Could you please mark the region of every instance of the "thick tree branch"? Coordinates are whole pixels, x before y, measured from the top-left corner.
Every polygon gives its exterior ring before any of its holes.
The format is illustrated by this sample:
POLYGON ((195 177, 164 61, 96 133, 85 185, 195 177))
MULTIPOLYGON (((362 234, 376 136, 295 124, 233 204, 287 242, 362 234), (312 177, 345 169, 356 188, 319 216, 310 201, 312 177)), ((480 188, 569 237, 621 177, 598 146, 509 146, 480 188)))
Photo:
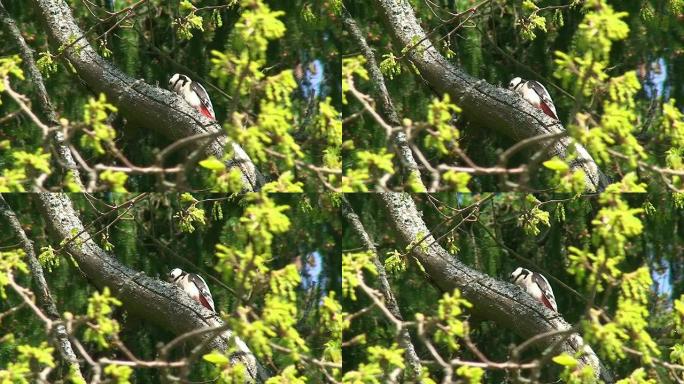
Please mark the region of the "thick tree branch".
MULTIPOLYGON (((58 126, 57 115, 50 101, 44 82, 42 75, 38 69, 35 62, 32 49, 28 46, 15 22, 10 16, 0 0, 0 21, 4 26, 9 35, 13 37, 19 48, 22 59, 38 97, 38 104, 42 115, 47 119, 50 126, 58 126)), ((58 129, 50 134, 51 140, 59 159, 66 171, 70 171, 71 182, 83 190, 84 186, 81 180, 79 170, 69 149, 64 142, 64 136, 58 129)))
MULTIPOLYGON (((64 248, 77 262, 80 270, 97 288, 109 287, 128 311, 176 334, 184 334, 202 328, 223 326, 223 321, 209 310, 194 301, 178 287, 133 270, 111 256, 96 244, 84 227, 68 196, 64 194, 43 193, 36 196, 48 226, 56 235, 55 243, 66 243, 64 248)), ((244 363, 252 379, 265 380, 267 374, 244 343, 238 338, 234 337, 229 329, 218 335, 214 335, 208 343, 209 348, 225 352, 233 344, 239 352, 232 356, 232 361, 244 363)), ((205 332, 197 337, 198 343, 208 337, 205 332)))
MULTIPOLYGON (((186 137, 211 132, 218 132, 222 129, 219 124, 204 117, 191 107, 178 96, 171 92, 149 84, 141 79, 135 80, 101 58, 85 39, 73 40, 83 36, 83 31, 77 25, 67 4, 62 0, 31 0, 57 50, 61 47, 67 47, 63 52, 64 56, 76 70, 78 74, 94 91, 105 93, 110 101, 116 104, 122 114, 131 122, 141 127, 151 129, 173 141, 182 139, 186 137)), ((234 155, 227 165, 232 168, 238 168, 242 174, 244 191, 258 190, 263 183, 263 178, 249 157, 239 145, 231 142, 234 155)), ((202 149, 205 156, 214 156, 220 159, 224 154, 224 146, 226 142, 226 135, 222 135, 195 144, 202 149)))
MULTIPOLYGON (((359 239, 360 239, 365 249, 373 253, 372 260, 378 272, 377 276, 381 291, 385 300, 385 305, 394 318, 399 320, 403 320, 400 310, 391 287, 389 283, 383 263, 379 260, 376 247, 357 215, 349 203, 346 197, 342 197, 342 213, 359 239)), ((420 360, 415 351, 408 328, 403 327, 400 332, 399 342, 401 347, 405 350, 405 354, 411 373, 412 379, 420 378, 421 368, 420 360)))
MULTIPOLYGON (((374 92, 380 101, 380 105, 381 111, 387 121, 394 126, 400 126, 400 120, 385 84, 384 78, 377 64, 374 53, 368 45, 365 38, 356 22, 344 7, 342 15, 344 24, 351 34, 354 39, 361 49, 366 60, 368 70, 372 81, 374 92)), ((420 171, 409 146, 404 132, 399 130, 394 133, 391 138, 401 161, 410 177, 424 190, 427 190, 422 181, 420 171)))
MULTIPOLYGON (((485 81, 474 78, 449 63, 430 42, 415 15, 409 2, 405 0, 373 0, 384 17, 388 30, 399 43, 401 47, 414 47, 405 55, 416 67, 423 79, 429 83, 434 90, 440 94, 447 93, 456 104, 460 106, 469 120, 480 126, 494 130, 516 141, 542 135, 557 133, 565 130, 562 124, 534 108, 512 92, 489 84, 485 81)), ((570 164, 572 169, 582 169, 586 175, 586 191, 595 191, 604 187, 606 183, 605 178, 585 148, 568 137, 563 137, 547 148, 546 143, 538 143, 540 149, 548 150, 548 157, 556 155, 566 159, 571 152, 577 152, 577 158, 570 164)))
POLYGON ((22 247, 25 251, 29 267, 35 283, 38 289, 35 290, 39 303, 43 310, 52 321, 59 321, 55 328, 55 339, 63 359, 65 360, 77 377, 83 378, 78 361, 68 337, 65 327, 61 322, 61 318, 50 292, 49 287, 45 279, 42 267, 36 255, 33 243, 27 236, 14 212, 4 199, 0 194, 0 214, 5 217, 8 222, 11 229, 20 241, 22 247))
MULTIPOLYGON (((584 351, 579 363, 590 365, 598 377, 608 383, 612 382, 612 378, 591 348, 585 344, 579 334, 573 334, 568 337, 555 332, 572 328, 559 314, 548 309, 528 295, 521 292, 520 288, 512 284, 498 280, 471 268, 458 261, 456 257, 448 252, 429 235, 425 246, 413 247, 412 255, 417 258, 433 282, 443 291, 452 291, 457 288, 461 291, 464 297, 474 304, 470 312, 479 317, 491 320, 512 330, 521 337, 527 339, 539 334, 551 332, 550 336, 537 341, 544 348, 552 347, 558 342, 558 352, 566 352, 572 355, 579 351, 584 351)), ((402 193, 383 193, 378 195, 401 239, 407 244, 423 239, 430 232, 410 196, 402 193)))

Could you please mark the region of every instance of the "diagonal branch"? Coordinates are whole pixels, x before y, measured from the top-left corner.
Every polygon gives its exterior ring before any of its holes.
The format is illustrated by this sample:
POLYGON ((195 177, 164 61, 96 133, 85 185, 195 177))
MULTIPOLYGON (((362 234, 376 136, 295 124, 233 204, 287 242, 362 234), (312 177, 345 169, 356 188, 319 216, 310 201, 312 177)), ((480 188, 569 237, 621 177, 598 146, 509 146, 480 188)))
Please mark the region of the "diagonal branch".
MULTIPOLYGON (((385 300, 385 305, 393 317, 399 320, 403 319, 398 305, 391 287, 388 280, 384 266, 379 260, 376 247, 363 225, 360 219, 353 209, 346 197, 342 197, 342 213, 349 223, 352 229, 363 244, 364 248, 373 253, 372 260, 378 272, 378 279, 381 291, 385 300)), ((405 351, 405 356, 411 371, 412 378, 415 379, 419 378, 421 373, 421 364, 419 358, 416 353, 408 328, 402 327, 400 333, 399 344, 405 351)))
MULTIPOLYGON (((471 268, 462 263, 429 236, 426 247, 413 247, 412 254, 419 261, 434 284, 444 291, 460 290, 464 298, 475 304, 470 311, 476 316, 493 321, 510 329, 525 339, 547 332, 550 336, 537 341, 542 348, 555 348, 559 342, 558 352, 566 352, 573 356, 578 352, 584 352, 579 360, 580 364, 592 366, 597 377, 607 382, 612 382, 612 377, 589 346, 585 344, 581 337, 577 333, 567 336, 553 332, 572 328, 560 315, 545 307, 528 295, 519 293, 520 288, 509 283, 498 280, 471 268)), ((383 193, 377 195, 388 214, 400 238, 407 244, 417 241, 430 232, 410 196, 402 193, 383 193)))
MULTIPOLYGON (((415 15, 410 3, 405 0, 373 0, 385 20, 388 30, 402 47, 409 47, 420 41, 418 45, 407 54, 407 58, 417 69, 421 76, 439 94, 447 93, 462 110, 469 120, 480 126, 493 130, 514 140, 518 141, 537 136, 565 132, 563 125, 534 108, 514 93, 487 83, 486 81, 474 78, 448 62, 430 42, 415 15)), ((595 162, 585 148, 568 137, 562 137, 551 146, 543 142, 537 142, 537 148, 548 152, 549 157, 556 155, 564 159, 575 152, 577 157, 570 165, 572 170, 582 169, 585 174, 585 191, 597 191, 605 186, 606 180, 595 162)))
MULTIPOLYGON (((67 194, 43 193, 36 195, 37 202, 43 212, 47 225, 56 236, 55 243, 66 243, 64 248, 76 261, 80 270, 99 288, 109 287, 128 311, 176 334, 184 334, 201 328, 214 327, 221 327, 224 323, 219 317, 193 300, 178 287, 151 277, 130 268, 100 248, 85 229, 67 194)), ((245 344, 228 329, 217 335, 212 335, 208 343, 209 348, 227 352, 231 346, 235 346, 238 352, 233 355, 231 360, 243 363, 252 379, 264 381, 268 375, 245 344)), ((194 339, 200 342, 209 336, 203 332, 194 339)))
MULTIPOLYGON (((202 116, 179 97, 171 92, 149 84, 141 79, 136 80, 102 58, 84 38, 74 42, 74 36, 82 36, 83 33, 76 23, 69 7, 64 0, 31 0, 49 36, 59 52, 60 47, 69 47, 62 50, 62 54, 75 69, 78 75, 96 92, 102 92, 118 107, 120 112, 130 122, 138 126, 153 130, 173 141, 199 134, 222 131, 221 125, 202 116)), ((238 168, 242 175, 243 187, 245 191, 258 190, 263 183, 263 178, 249 157, 237 143, 231 142, 233 157, 227 164, 229 168, 238 168)), ((195 143, 196 147, 202 149, 204 156, 214 156, 219 159, 223 158, 227 136, 222 134, 218 137, 195 143)))
POLYGON ((21 245, 25 252, 31 274, 38 289, 35 290, 40 305, 51 321, 58 321, 55 328, 55 339, 62 357, 67 363, 74 374, 83 379, 78 360, 69 339, 53 298, 52 297, 40 263, 36 256, 33 242, 27 236, 22 227, 16 215, 12 209, 7 203, 2 195, 0 195, 0 213, 9 222, 9 226, 21 243, 21 245))
MULTIPOLYGON (((56 126, 58 123, 57 115, 52 105, 44 83, 42 75, 38 69, 34 58, 33 51, 27 44, 15 22, 10 16, 0 0, 0 22, 4 25, 5 29, 18 45, 21 57, 24 64, 28 71, 29 77, 38 96, 38 105, 42 114, 46 118, 50 126, 56 126)), ((66 171, 70 171, 71 182, 82 190, 84 186, 81 180, 79 170, 69 149, 64 142, 64 135, 58 130, 54 130, 51 134, 51 141, 55 149, 59 159, 66 171)))
MULTIPOLYGON (((384 78, 377 63, 374 53, 368 45, 359 27, 347 10, 343 6, 342 15, 344 24, 360 47, 365 58, 376 96, 380 101, 381 112, 389 123, 396 127, 400 125, 400 120, 385 84, 384 78)), ((421 179, 421 174, 407 141, 406 135, 402 130, 397 130, 391 137, 402 164, 408 172, 408 177, 412 179, 419 187, 419 189, 426 190, 421 179)))

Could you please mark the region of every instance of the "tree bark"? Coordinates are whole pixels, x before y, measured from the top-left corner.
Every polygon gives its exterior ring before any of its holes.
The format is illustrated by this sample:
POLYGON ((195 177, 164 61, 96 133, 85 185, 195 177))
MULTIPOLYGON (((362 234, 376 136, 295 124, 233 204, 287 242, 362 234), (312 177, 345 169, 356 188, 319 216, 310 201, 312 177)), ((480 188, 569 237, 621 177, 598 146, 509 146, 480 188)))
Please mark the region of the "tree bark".
MULTIPOLYGON (((513 92, 490 84, 483 80, 477 79, 460 70, 447 61, 431 43, 416 18, 409 2, 405 0, 373 0, 375 4, 384 18, 389 31, 402 47, 413 47, 407 55, 408 59, 415 65, 421 76, 439 95, 447 93, 456 104, 462 108, 464 114, 473 123, 504 135, 516 141, 547 134, 566 131, 561 123, 547 116, 541 111, 533 107, 513 92)), ((574 150, 578 157, 570 165, 572 170, 581 169, 585 172, 585 190, 591 192, 601 189, 606 185, 607 181, 591 156, 583 146, 564 136, 554 142, 552 146, 547 148, 549 141, 537 141, 537 149, 548 150, 549 157, 556 155, 564 159, 574 150)))
MULTIPOLYGON (((194 135, 215 132, 218 136, 210 141, 204 140, 197 143, 206 156, 214 156, 221 159, 224 154, 225 134, 221 133, 221 126, 200 114, 177 95, 164 89, 148 84, 142 79, 134 79, 100 57, 83 36, 83 32, 76 23, 69 7, 63 0, 31 0, 44 25, 49 36, 54 44, 54 51, 59 52, 60 48, 67 47, 62 54, 75 69, 80 78, 96 92, 105 94, 109 99, 129 121, 141 127, 148 128, 174 141, 194 135)), ((232 143, 235 157, 226 164, 231 168, 237 167, 242 173, 244 191, 258 190, 263 183, 263 178, 249 157, 239 145, 232 143)))
MULTIPOLYGON (((448 292, 459 289, 464 297, 473 304, 470 312, 481 318, 491 320, 514 331, 518 335, 527 339, 537 335, 559 330, 566 330, 572 328, 561 315, 545 307, 530 296, 522 293, 519 287, 499 280, 473 269, 458 261, 455 255, 450 254, 434 240, 410 196, 402 193, 383 193, 378 195, 401 239, 408 244, 422 239, 428 236, 419 246, 413 247, 412 255, 418 259, 433 282, 441 289, 448 292)), ((568 337, 559 335, 543 338, 537 342, 544 348, 552 347, 558 343, 558 352, 566 352, 572 356, 579 351, 586 352, 580 359, 580 364, 591 365, 597 377, 608 383, 613 381, 611 375, 602 364, 593 350, 576 333, 568 337)))
MULTIPOLYGON (((4 25, 7 32, 13 37, 17 44, 25 67, 30 76, 29 77, 37 93, 39 106, 42 114, 47 119, 50 126, 57 126, 59 122, 55 111, 50 101, 44 82, 42 75, 38 69, 34 59, 33 51, 27 44, 15 22, 10 16, 0 0, 0 21, 4 25)), ((63 166, 65 172, 70 171, 70 177, 72 182, 82 190, 86 189, 81 179, 79 170, 68 147, 65 145, 63 132, 57 130, 50 134, 51 143, 54 147, 57 155, 63 166)))
MULTIPOLYGON (((377 250, 372 240, 366 231, 359 217, 354 211, 346 197, 342 197, 342 213, 357 236, 361 241, 365 249, 373 254, 372 260, 378 272, 377 279, 388 310, 399 320, 404 320, 391 287, 383 264, 380 260, 378 256, 377 250)), ((416 380, 420 378, 422 367, 411 338, 408 328, 404 327, 400 332, 399 341, 400 346, 404 349, 404 353, 408 367, 410 371, 408 375, 410 379, 416 380)))
MULTIPOLYGON (((38 303, 49 318, 55 321, 61 321, 61 317, 51 293, 43 272, 42 266, 36 256, 33 242, 28 238, 21 225, 15 213, 7 203, 2 195, 0 195, 0 214, 6 218, 12 231, 14 232, 26 254, 27 261, 37 289, 34 290, 38 299, 38 303)), ((74 374, 75 378, 79 378, 83 381, 83 377, 77 357, 69 340, 66 328, 63 323, 58 323, 55 327, 54 338, 62 357, 74 374)))
MULTIPOLYGON (((110 255, 96 244, 85 229, 67 194, 42 193, 37 195, 38 204, 43 212, 48 228, 56 234, 55 244, 59 244, 68 239, 64 248, 76 261, 82 273, 99 288, 109 287, 112 292, 123 304, 126 310, 157 325, 175 334, 184 334, 202 328, 220 326, 224 324, 220 318, 193 300, 177 286, 145 275, 126 266, 110 255)), ((239 352, 233 355, 232 360, 242 362, 246 367, 252 379, 262 381, 266 379, 267 374, 247 347, 238 337, 232 337, 232 331, 226 331, 217 336, 201 335, 199 342, 208 337, 213 338, 207 343, 210 349, 225 352, 234 344, 239 352)))

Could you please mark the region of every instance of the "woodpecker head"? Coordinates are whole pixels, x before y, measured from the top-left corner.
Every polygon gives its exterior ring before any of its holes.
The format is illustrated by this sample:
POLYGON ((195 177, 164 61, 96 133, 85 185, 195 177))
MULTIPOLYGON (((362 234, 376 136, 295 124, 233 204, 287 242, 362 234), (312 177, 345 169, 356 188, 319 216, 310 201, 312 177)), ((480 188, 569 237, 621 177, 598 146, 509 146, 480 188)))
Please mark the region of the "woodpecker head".
POLYGON ((510 82, 508 86, 508 89, 513 90, 522 82, 522 79, 519 77, 514 77, 510 82))
POLYGON ((169 88, 177 93, 184 87, 186 83, 190 82, 190 80, 187 76, 180 74, 176 73, 170 78, 169 83, 169 88))
MULTIPOLYGON (((523 279, 531 272, 525 268, 519 267, 514 271, 512 272, 509 278, 511 282, 516 283, 519 279, 523 279)), ((518 79, 520 78, 515 78, 518 79)))
POLYGON ((180 277, 183 275, 183 271, 179 268, 173 268, 175 269, 171 270, 167 276, 167 280, 170 282, 174 282, 180 277))

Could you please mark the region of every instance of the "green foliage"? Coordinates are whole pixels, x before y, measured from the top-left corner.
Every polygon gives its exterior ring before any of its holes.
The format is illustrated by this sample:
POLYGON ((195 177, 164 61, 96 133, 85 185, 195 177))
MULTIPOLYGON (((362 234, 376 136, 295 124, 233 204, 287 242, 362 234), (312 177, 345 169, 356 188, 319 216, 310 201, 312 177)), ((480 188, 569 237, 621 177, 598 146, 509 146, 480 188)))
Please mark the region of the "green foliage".
POLYGON ((463 365, 456 369, 456 374, 466 379, 466 382, 470 384, 476 384, 481 383, 483 379, 485 374, 485 370, 479 367, 471 367, 463 365))
POLYGON ((387 272, 391 274, 399 274, 405 272, 407 268, 407 264, 404 258, 398 251, 394 250, 394 251, 390 252, 388 257, 384 260, 384 266, 387 272))
POLYGON ((452 295, 445 293, 438 303, 437 314, 436 318, 445 325, 443 327, 439 327, 434 336, 436 341, 446 344, 450 350, 456 351, 460 349, 458 338, 462 338, 468 331, 467 325, 461 318, 464 313, 464 309, 473 307, 471 303, 461 297, 460 291, 457 288, 452 295))
POLYGON ((3 169, 0 178, 0 192, 22 192, 26 191, 25 184, 31 181, 30 176, 43 174, 48 176, 51 172, 50 165, 50 159, 51 155, 48 153, 43 153, 43 148, 37 148, 34 153, 19 150, 10 152, 10 157, 14 160, 11 168, 3 169))
POLYGON ((383 60, 379 63, 379 67, 384 76, 391 80, 397 75, 401 74, 401 66, 397 60, 397 57, 391 52, 383 55, 383 60))
POLYGON ((131 367, 127 366, 111 364, 106 366, 104 370, 105 374, 113 377, 115 381, 114 382, 118 384, 126 384, 130 383, 130 377, 134 371, 131 367))
POLYGON ((427 122, 437 130, 428 134, 425 138, 425 147, 434 149, 443 154, 448 154, 452 146, 457 147, 460 134, 458 130, 451 123, 454 115, 460 113, 461 109, 451 102, 448 94, 444 94, 442 100, 434 98, 428 109, 427 122))
POLYGON ((552 360, 563 367, 563 371, 561 372, 560 377, 565 382, 569 384, 590 384, 598 382, 593 369, 589 364, 580 365, 576 357, 564 353, 560 355, 553 357, 552 360))
POLYGON ((53 268, 59 267, 61 263, 61 258, 56 255, 54 250, 51 245, 46 247, 42 247, 40 252, 38 256, 38 259, 42 266, 46 268, 48 272, 52 272, 53 268))
POLYGON ((362 273, 364 269, 373 275, 377 275, 377 269, 371 259, 375 256, 369 251, 366 252, 348 253, 343 254, 342 261, 342 287, 343 295, 353 300, 357 299, 355 291, 355 288, 359 286, 363 278, 362 273))
POLYGON ((582 193, 586 188, 586 175, 582 169, 578 169, 571 171, 570 166, 564 161, 554 156, 553 158, 542 163, 547 168, 553 171, 552 182, 557 185, 557 192, 566 192, 576 194, 582 193))
POLYGON ((93 324, 86 329, 84 333, 84 339, 95 343, 99 348, 108 348, 110 339, 118 335, 120 331, 120 326, 117 320, 111 317, 113 311, 115 306, 120 306, 123 304, 117 298, 112 296, 108 287, 104 287, 102 293, 96 292, 88 299, 87 315, 89 322, 93 324))
POLYGON ((206 225, 206 215, 204 209, 197 207, 198 202, 190 193, 183 193, 181 196, 181 203, 188 204, 188 206, 174 214, 174 218, 179 219, 179 227, 183 232, 190 233, 195 232, 195 225, 206 225))
POLYGON ((303 191, 302 187, 303 183, 294 181, 294 176, 291 171, 287 171, 280 175, 277 181, 270 182, 265 184, 261 190, 265 193, 273 193, 277 192, 290 193, 302 193, 303 191))
POLYGON ((124 172, 120 171, 114 171, 108 169, 99 174, 99 179, 105 183, 111 191, 118 193, 123 193, 127 192, 125 184, 128 179, 128 175, 124 172))
POLYGON ((248 378, 248 374, 245 365, 240 363, 236 364, 232 364, 229 358, 218 352, 214 351, 204 355, 203 359, 213 365, 215 371, 217 371, 219 376, 217 382, 223 384, 241 384, 247 382, 248 378))
POLYGON ((192 30, 204 31, 203 18, 195 13, 197 9, 189 0, 181 0, 179 7, 180 11, 186 13, 174 21, 174 25, 178 27, 176 31, 178 37, 182 40, 189 40, 193 37, 192 30))
POLYGON ((521 34, 524 39, 529 40, 534 40, 536 36, 535 30, 546 32, 547 30, 546 23, 546 19, 538 14, 539 9, 533 1, 529 0, 524 0, 522 3, 522 7, 525 17, 520 19, 519 23, 521 27, 521 34))
POLYGON ((366 59, 362 56, 358 55, 353 57, 347 57, 342 59, 342 100, 343 104, 347 104, 346 94, 350 91, 351 87, 349 82, 354 80, 353 79, 354 74, 358 76, 363 80, 369 80, 369 76, 367 70, 365 69, 366 59))
POLYGON ((661 134, 662 138, 671 140, 673 147, 684 148, 684 115, 675 105, 675 100, 671 98, 668 102, 663 104, 663 118, 661 124, 661 134))
POLYGON ((266 382, 266 384, 303 384, 307 383, 306 377, 302 377, 298 376, 296 368, 293 366, 287 366, 279 375, 269 378, 266 382))
POLYGON ((394 169, 392 159, 394 155, 391 153, 387 153, 385 148, 381 148, 377 153, 370 151, 360 151, 356 153, 357 165, 356 169, 347 169, 342 179, 342 192, 367 192, 368 188, 367 184, 373 180, 373 176, 385 174, 390 175, 394 173, 394 169))
POLYGON ((404 369, 403 354, 403 350, 399 348, 395 343, 389 348, 379 346, 368 346, 368 362, 361 364, 357 370, 347 372, 343 377, 343 383, 355 384, 360 383, 379 384, 384 382, 383 375, 390 373, 394 368, 404 369))
POLYGON ((202 167, 210 171, 209 182, 213 191, 218 192, 238 193, 241 192, 244 186, 242 178, 242 173, 239 168, 234 167, 229 170, 226 166, 226 162, 232 155, 228 153, 224 155, 223 160, 220 160, 213 156, 211 156, 197 163, 202 167))
POLYGON ((458 192, 467 193, 471 191, 468 188, 468 184, 473 177, 468 173, 462 172, 458 172, 450 170, 450 171, 445 172, 442 178, 451 188, 453 190, 458 192))
POLYGON ((26 344, 17 346, 16 350, 18 354, 15 361, 8 364, 5 370, 0 368, 0 383, 6 383, 26 384, 34 382, 38 370, 45 366, 55 368, 55 363, 52 355, 54 348, 48 346, 46 342, 42 342, 39 346, 35 347, 26 344))
POLYGON ((39 57, 36 63, 37 67, 42 73, 48 77, 52 74, 57 72, 58 66, 54 59, 55 57, 49 50, 44 52, 39 52, 39 57))
POLYGON ((28 267, 22 259, 25 257, 25 252, 21 249, 15 249, 17 250, 1 251, 0 249, 0 298, 7 299, 5 288, 9 283, 9 274, 13 272, 15 269, 24 273, 28 273, 28 267))
POLYGON ((628 378, 623 379, 616 382, 616 384, 655 384, 658 382, 653 379, 648 379, 646 376, 646 371, 642 368, 638 368, 632 372, 628 378))
POLYGON ((518 225, 523 228, 524 232, 528 235, 537 236, 540 232, 539 225, 550 226, 549 217, 549 212, 544 211, 539 208, 539 201, 532 195, 526 195, 526 202, 533 205, 533 207, 522 214, 518 219, 518 225))
MULTIPOLYGON (((246 318, 242 318, 235 327, 244 337, 254 352, 260 356, 275 357, 272 344, 287 349, 279 349, 277 360, 287 365, 297 363, 301 358, 300 353, 309 353, 309 348, 295 327, 297 316, 296 296, 295 291, 300 281, 299 274, 293 264, 282 269, 270 272, 270 289, 265 297, 264 308, 260 319, 249 323, 245 323, 246 318)), ((246 313, 248 309, 244 308, 241 313, 246 313)))
POLYGON ((290 220, 283 212, 290 208, 285 205, 278 205, 265 194, 249 194, 245 199, 250 202, 241 218, 238 229, 244 238, 250 240, 244 247, 220 244, 216 244, 216 254, 217 262, 215 269, 221 273, 227 283, 232 284, 243 292, 249 292, 265 283, 265 279, 269 270, 267 263, 271 256, 271 246, 274 235, 286 232, 290 227, 290 220))
MULTIPOLYGON (((620 164, 628 170, 636 169, 638 161, 647 158, 646 152, 634 135, 634 129, 638 124, 639 115, 635 101, 637 94, 641 87, 635 71, 628 71, 619 76, 609 76, 610 54, 613 42, 625 39, 629 33, 629 27, 623 19, 629 15, 625 12, 615 12, 612 7, 601 0, 587 1, 584 7, 586 14, 573 39, 572 51, 568 53, 556 51, 556 69, 553 75, 560 79, 566 89, 570 89, 578 100, 594 96, 600 90, 603 95, 602 114, 597 122, 586 113, 580 112, 575 117, 575 122, 571 123, 569 129, 573 136, 587 147, 598 163, 610 164, 615 156, 609 151, 619 151, 628 160, 620 164)), ((576 192, 572 182, 560 183, 563 190, 576 192)))
MULTIPOLYGON (((18 54, 13 56, 5 57, 4 58, 0 57, 0 92, 4 92, 5 88, 4 81, 11 75, 21 80, 24 80, 23 72, 20 66, 22 61, 18 54)), ((0 105, 2 104, 0 100, 0 105)))
POLYGON ((84 108, 84 123, 93 130, 85 130, 85 135, 81 136, 80 142, 82 146, 93 150, 98 154, 104 154, 105 150, 102 143, 115 147, 116 132, 107 122, 109 112, 117 113, 118 109, 115 106, 107 102, 106 96, 101 92, 98 99, 90 98, 84 108))

